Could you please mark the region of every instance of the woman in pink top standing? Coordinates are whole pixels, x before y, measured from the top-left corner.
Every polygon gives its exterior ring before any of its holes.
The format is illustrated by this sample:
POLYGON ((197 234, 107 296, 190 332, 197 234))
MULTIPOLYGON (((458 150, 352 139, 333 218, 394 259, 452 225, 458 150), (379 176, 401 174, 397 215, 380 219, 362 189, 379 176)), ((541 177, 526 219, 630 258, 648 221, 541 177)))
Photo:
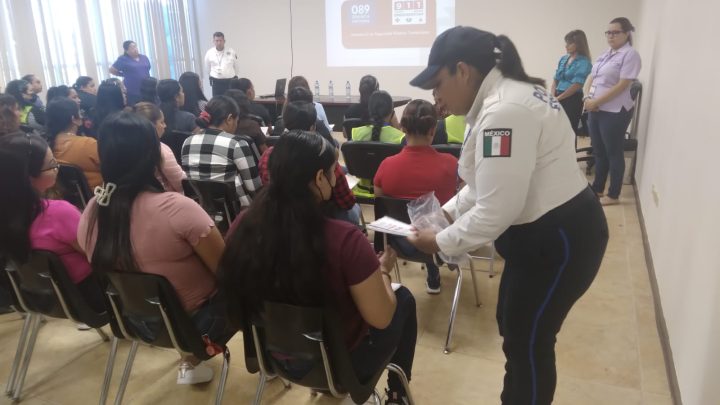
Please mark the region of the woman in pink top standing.
POLYGON ((631 84, 637 77, 641 68, 641 58, 632 45, 632 33, 635 29, 627 18, 621 17, 611 21, 605 34, 610 48, 596 60, 586 84, 584 107, 589 113, 588 122, 596 168, 595 178, 592 187, 600 198, 602 205, 611 205, 618 204, 625 167, 624 154, 625 133, 633 114, 634 102, 630 93, 631 84), (610 176, 610 183, 607 195, 604 194, 608 171, 610 176))
POLYGON ((14 134, 0 138, 0 220, 0 256, 22 263, 27 260, 32 249, 48 250, 59 256, 72 280, 78 287, 89 305, 99 313, 105 310, 103 291, 92 275, 91 268, 77 241, 77 230, 81 212, 71 204, 62 200, 47 200, 40 197, 55 184, 58 170, 58 164, 45 140, 37 135, 14 134))
MULTIPOLYGON (((216 269, 224 248, 224 242, 213 221, 197 203, 178 193, 165 191, 156 177, 156 170, 161 160, 160 144, 156 130, 150 121, 134 113, 122 112, 108 116, 99 130, 98 149, 101 161, 101 170, 105 184, 96 190, 96 197, 91 200, 82 216, 78 230, 78 241, 90 260, 93 270, 99 272, 115 270, 156 274, 165 277, 174 288, 184 308, 191 316, 200 332, 207 335, 212 342, 223 345, 235 334, 226 328, 224 315, 217 294, 216 269)), ((193 384, 211 381, 214 371, 193 356, 186 356, 181 360, 177 380, 177 384, 193 384)), ((152 340, 163 321, 136 320, 133 324, 133 331, 152 340)))

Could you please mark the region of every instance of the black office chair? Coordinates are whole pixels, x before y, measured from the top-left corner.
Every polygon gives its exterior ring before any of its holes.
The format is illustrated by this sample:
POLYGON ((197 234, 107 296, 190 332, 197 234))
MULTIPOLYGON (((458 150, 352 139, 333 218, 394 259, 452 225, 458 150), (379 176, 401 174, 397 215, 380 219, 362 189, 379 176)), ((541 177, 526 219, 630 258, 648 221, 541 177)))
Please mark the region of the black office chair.
MULTIPOLYGON (((95 329, 105 342, 110 339, 100 328, 110 322, 109 312, 98 313, 88 305, 77 287, 71 280, 61 260, 54 253, 41 250, 33 250, 27 262, 20 264, 10 261, 6 270, 20 306, 28 315, 30 325, 23 327, 21 337, 30 331, 30 337, 18 345, 19 352, 25 352, 20 368, 11 373, 10 379, 6 392, 17 402, 20 398, 22 389, 34 348, 43 315, 55 318, 65 318, 77 323, 83 323, 95 329)), ((106 397, 109 382, 107 378, 101 389, 101 398, 106 397)), ((117 342, 113 341, 111 351, 116 350, 117 342)), ((108 363, 106 370, 112 370, 113 363, 108 363)), ((98 291, 101 292, 101 287, 98 283, 98 291)))
MULTIPOLYGON (((212 356, 207 351, 203 338, 191 318, 185 311, 173 287, 164 277, 154 274, 130 272, 108 271, 107 276, 109 284, 107 292, 113 313, 112 323, 117 323, 116 328, 119 332, 116 337, 131 340, 132 344, 125 366, 115 402, 115 404, 121 404, 128 382, 138 347, 141 342, 154 346, 175 349, 181 356, 193 355, 202 360, 209 360, 212 356), (142 322, 154 324, 152 335, 143 330, 139 330, 134 326, 142 322)), ((228 347, 223 347, 223 365, 215 401, 216 405, 221 404, 229 368, 230 354, 228 347)))
POLYGON ((78 207, 82 212, 93 195, 84 172, 77 166, 69 164, 58 164, 57 188, 63 199, 78 207))
POLYGON ((161 142, 162 142, 169 146, 171 150, 172 150, 178 164, 182 165, 182 147, 185 141, 188 137, 192 136, 192 133, 188 132, 174 130, 167 133, 161 138, 161 142))
POLYGON ((274 147, 279 140, 280 138, 280 136, 270 135, 272 136, 266 136, 266 145, 269 147, 274 147))
MULTIPOLYGON (((388 197, 384 196, 376 196, 374 208, 375 212, 375 218, 379 218, 387 216, 406 223, 411 223, 407 208, 407 204, 413 200, 388 197)), ((457 275, 457 279, 450 313, 448 329, 444 350, 447 355, 450 351, 450 346, 454 329, 454 324, 456 316, 463 277, 461 268, 456 267, 457 275)), ((402 252, 398 252, 398 258, 413 262, 426 263, 429 261, 433 261, 437 262, 433 256, 420 252, 416 255, 410 256, 401 255, 402 252)), ((477 308, 481 305, 478 292, 474 268, 471 261, 470 272, 473 284, 473 289, 477 308)), ((375 232, 375 243, 383 247, 385 238, 384 234, 375 232)), ((396 261, 396 271, 399 271, 396 261)))
POLYGON ((228 229, 230 225, 240 212, 241 208, 234 182, 219 182, 199 180, 187 180, 194 192, 199 197, 199 203, 212 219, 214 220, 219 231, 224 234, 228 229))
POLYGON ((349 118, 344 120, 342 124, 344 138, 345 137, 348 141, 352 140, 352 129, 374 124, 370 121, 357 118, 349 118))
POLYGON ((4 259, 0 259, 0 268, 4 269, 0 273, 0 285, 7 286, 8 294, 10 298, 10 307, 23 317, 23 326, 18 341, 16 352, 10 371, 7 384, 5 389, 5 393, 8 397, 12 397, 14 392, 17 373, 19 369, 22 356, 27 341, 27 337, 32 325, 33 315, 24 311, 17 296, 14 291, 13 287, 6 269, 6 263, 4 259))
POLYGON ((459 159, 461 154, 462 149, 462 145, 458 144, 437 144, 432 146, 437 152, 450 154, 459 159))
POLYGON ((198 195, 196 194, 195 190, 191 185, 189 180, 185 178, 181 180, 181 184, 183 189, 183 192, 185 196, 191 199, 199 204, 200 199, 198 195))
POLYGON ((385 369, 397 373, 405 388, 410 404, 414 404, 406 376, 401 368, 389 362, 393 354, 390 354, 383 364, 368 381, 360 381, 355 372, 344 339, 344 330, 340 317, 333 308, 303 307, 280 303, 265 302, 263 311, 257 319, 251 321, 251 331, 244 335, 245 340, 253 339, 255 352, 246 352, 247 364, 257 364, 257 368, 248 368, 253 373, 260 372, 260 382, 257 390, 254 404, 260 403, 267 378, 277 375, 283 379, 311 389, 315 392, 319 390, 328 391, 335 397, 341 398, 349 394, 354 403, 362 404, 372 395, 378 404, 380 399, 374 388, 385 369))

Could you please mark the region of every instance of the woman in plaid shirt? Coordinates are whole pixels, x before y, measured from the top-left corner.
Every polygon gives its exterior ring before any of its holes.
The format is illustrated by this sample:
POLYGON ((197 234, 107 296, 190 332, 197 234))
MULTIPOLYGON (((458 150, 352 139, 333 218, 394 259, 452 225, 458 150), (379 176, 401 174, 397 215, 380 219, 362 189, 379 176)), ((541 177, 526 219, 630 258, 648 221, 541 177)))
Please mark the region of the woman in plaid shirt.
POLYGON ((182 147, 182 167, 190 180, 225 182, 234 181, 238 197, 242 206, 249 206, 254 196, 262 185, 256 159, 259 154, 254 144, 234 135, 238 121, 239 109, 234 100, 225 96, 216 96, 207 105, 205 111, 200 114, 197 123, 205 131, 187 138, 182 147))

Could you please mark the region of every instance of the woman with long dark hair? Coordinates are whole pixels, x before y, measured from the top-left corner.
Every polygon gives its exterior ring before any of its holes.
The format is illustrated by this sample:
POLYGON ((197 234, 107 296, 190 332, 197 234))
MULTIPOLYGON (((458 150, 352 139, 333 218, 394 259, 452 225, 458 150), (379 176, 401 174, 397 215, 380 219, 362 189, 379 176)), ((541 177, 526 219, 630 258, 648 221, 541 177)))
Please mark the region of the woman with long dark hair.
POLYGON ((77 242, 77 230, 81 215, 77 208, 63 200, 49 200, 42 198, 43 194, 55 184, 58 171, 58 164, 44 139, 37 135, 15 134, 0 138, 0 220, 0 255, 22 264, 28 259, 32 249, 48 250, 58 255, 65 267, 71 280, 77 285, 81 293, 89 305, 98 312, 105 312, 104 295, 99 285, 91 275, 92 270, 77 242))
POLYGON ((81 99, 76 91, 73 87, 69 87, 64 85, 50 87, 47 91, 46 104, 48 104, 55 99, 61 97, 70 99, 76 103, 80 107, 81 103, 81 99))
POLYGON ((585 33, 581 30, 574 30, 565 35, 565 46, 567 54, 560 58, 551 87, 550 93, 555 96, 562 106, 569 119, 574 132, 578 135, 578 126, 582 113, 583 101, 583 93, 582 88, 592 68, 592 65, 588 43, 585 33))
POLYGON ((392 98, 389 93, 382 91, 375 91, 370 97, 368 104, 368 111, 373 124, 352 129, 352 141, 369 141, 391 143, 401 143, 404 137, 404 133, 398 129, 397 118, 395 115, 392 98))
POLYGON ((184 102, 180 109, 190 113, 197 117, 199 116, 201 112, 205 110, 205 107, 208 101, 202 89, 202 82, 199 75, 193 72, 184 72, 179 78, 178 80, 183 89, 185 96, 184 102))
POLYGON ((251 102, 244 92, 238 89, 230 89, 225 92, 225 96, 232 98, 237 104, 239 109, 238 122, 235 134, 248 136, 252 138, 254 143, 260 154, 264 153, 267 149, 266 138, 258 122, 250 116, 251 114, 251 102))
POLYGON ((97 95, 97 87, 94 79, 88 76, 79 76, 73 86, 81 100, 81 104, 80 109, 89 112, 95 107, 97 95))
POLYGON ((100 161, 97 148, 97 141, 93 137, 79 136, 78 132, 82 124, 78 104, 67 98, 57 98, 48 104, 47 111, 47 135, 48 142, 56 158, 60 162, 78 166, 83 172, 91 188, 101 185, 103 181, 100 170, 100 161))
MULTIPOLYGON (((271 182, 259 194, 245 215, 237 218, 228 234, 228 246, 223 256, 218 273, 221 291, 228 295, 227 313, 237 325, 262 311, 264 301, 282 302, 296 305, 329 306, 336 308, 344 324, 344 337, 355 369, 361 381, 375 374, 389 356, 410 378, 415 348, 417 328, 414 298, 408 289, 401 287, 393 293, 390 274, 394 266, 395 254, 391 249, 378 258, 364 235, 357 227, 346 222, 325 218, 320 205, 331 198, 338 149, 314 132, 292 130, 280 138, 270 159, 271 182)), ((395 373, 390 373, 388 380, 389 391, 387 403, 400 404, 405 393, 395 373)), ((291 367, 295 359, 286 360, 291 367)))
MULTIPOLYGON (((228 341, 233 333, 225 328, 225 320, 218 312, 216 269, 225 244, 212 220, 199 205, 179 193, 165 192, 156 177, 156 171, 161 159, 159 140, 155 129, 150 121, 134 113, 122 112, 108 117, 100 128, 98 142, 102 173, 105 183, 96 193, 83 214, 78 231, 78 241, 88 257, 94 271, 100 273, 112 270, 158 274, 165 277, 175 289, 181 303, 201 333, 207 334, 211 341, 223 345, 228 341)), ((184 356, 180 364, 177 380, 178 384, 192 384, 206 382, 212 379, 213 371, 193 356, 184 356)), ((137 333, 151 338, 156 333, 158 325, 153 321, 144 321, 134 325, 137 333)))
MULTIPOLYGON (((160 144, 161 152, 161 163, 157 170, 156 176, 163 186, 166 191, 172 191, 184 194, 182 184, 182 180, 186 178, 185 174, 175 158, 172 149, 167 145, 161 142, 160 144)), ((163 113, 157 105, 147 102, 141 102, 133 105, 133 112, 148 119, 153 125, 156 131, 158 138, 162 138, 165 133, 166 126, 163 113)))
POLYGON ((116 79, 109 79, 102 82, 98 88, 97 95, 96 104, 90 115, 92 120, 92 131, 94 135, 102 124, 105 118, 109 115, 123 110, 126 105, 126 97, 123 88, 122 82, 116 79))
POLYGON ((40 131, 44 131, 45 119, 45 109, 32 102, 36 96, 31 89, 30 82, 23 80, 13 80, 8 83, 5 90, 7 94, 12 95, 16 99, 20 113, 20 121, 21 125, 26 125, 35 130, 40 131))
POLYGON ((0 137, 6 135, 20 131, 20 112, 18 108, 18 102, 14 96, 7 94, 0 94, 0 137))
POLYGON ((595 165, 595 176, 592 186, 604 205, 615 205, 620 203, 619 199, 625 169, 624 146, 626 130, 632 118, 635 102, 630 94, 631 86, 641 70, 641 59, 638 53, 632 46, 632 34, 635 29, 627 18, 621 17, 612 20, 605 33, 609 49, 598 57, 585 86, 587 91, 584 106, 588 113, 588 124, 595 165), (605 196, 605 190, 608 173, 610 178, 608 190, 605 196))
POLYGON ((527 75, 515 45, 508 37, 459 25, 440 34, 431 48, 427 67, 409 83, 426 90, 436 89, 438 99, 452 114, 465 115, 469 129, 458 164, 458 175, 466 185, 443 206, 444 214, 453 223, 438 233, 430 229, 420 229, 417 234, 408 238, 419 250, 429 254, 441 252, 449 256, 460 257, 494 241, 496 249, 505 259, 497 306, 497 320, 506 358, 502 404, 552 404, 556 383, 555 345, 557 336, 569 311, 591 285, 600 267, 608 239, 608 228, 603 210, 576 162, 574 134, 560 105, 545 89, 543 80, 527 75))
POLYGON ((147 77, 141 80, 140 87, 140 98, 138 102, 147 102, 155 104, 159 104, 158 91, 157 89, 158 85, 158 79, 153 77, 147 77))
POLYGON ((197 129, 196 118, 193 114, 180 110, 180 106, 184 105, 185 97, 182 87, 177 80, 169 79, 165 79, 158 82, 157 91, 160 102, 160 108, 163 112, 166 125, 166 134, 174 131, 189 132, 193 132, 197 129))
POLYGON ((355 118, 370 121, 369 106, 369 101, 370 97, 374 92, 379 90, 379 82, 373 75, 366 75, 361 78, 358 89, 360 96, 360 103, 351 105, 347 110, 344 117, 346 119, 355 118))

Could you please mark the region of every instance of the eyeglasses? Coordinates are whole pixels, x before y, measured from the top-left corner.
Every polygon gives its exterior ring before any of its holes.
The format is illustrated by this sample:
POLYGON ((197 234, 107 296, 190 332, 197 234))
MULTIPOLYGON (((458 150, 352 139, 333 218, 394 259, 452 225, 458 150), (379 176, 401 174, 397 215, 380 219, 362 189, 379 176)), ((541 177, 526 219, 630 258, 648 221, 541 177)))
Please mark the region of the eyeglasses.
POLYGON ((46 168, 40 170, 40 172, 45 172, 59 169, 59 165, 57 162, 53 161, 54 162, 51 162, 50 166, 46 168))
POLYGON ((608 37, 612 37, 617 36, 621 34, 625 33, 625 31, 615 30, 613 31, 605 31, 605 35, 608 37))

